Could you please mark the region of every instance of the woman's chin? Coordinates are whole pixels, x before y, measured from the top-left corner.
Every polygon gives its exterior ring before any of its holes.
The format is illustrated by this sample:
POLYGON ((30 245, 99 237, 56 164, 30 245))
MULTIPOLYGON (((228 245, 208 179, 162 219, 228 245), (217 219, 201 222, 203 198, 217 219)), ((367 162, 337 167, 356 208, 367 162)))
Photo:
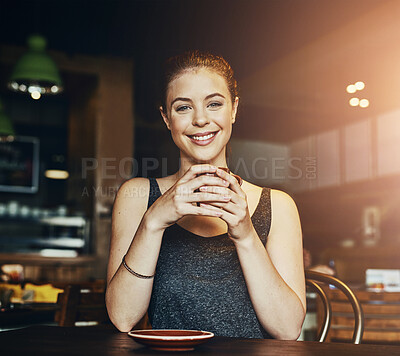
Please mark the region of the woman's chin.
POLYGON ((211 152, 204 151, 202 152, 190 152, 190 154, 186 156, 192 161, 199 164, 209 163, 221 160, 221 156, 222 158, 226 157, 224 152, 220 152, 216 153, 215 151, 211 152))
POLYGON ((214 157, 209 157, 211 158, 205 157, 190 156, 189 160, 194 164, 210 164, 214 161, 214 157))

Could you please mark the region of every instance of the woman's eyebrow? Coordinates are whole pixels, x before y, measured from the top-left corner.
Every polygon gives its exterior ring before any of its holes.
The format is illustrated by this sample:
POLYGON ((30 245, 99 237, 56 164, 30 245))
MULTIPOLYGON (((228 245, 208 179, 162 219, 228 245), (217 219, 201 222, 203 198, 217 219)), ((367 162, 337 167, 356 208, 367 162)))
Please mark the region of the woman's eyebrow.
MULTIPOLYGON (((181 97, 176 97, 171 103, 171 107, 175 102, 180 101, 187 101, 191 102, 193 101, 189 98, 181 97)), ((206 96, 204 100, 207 100, 213 97, 218 96, 224 99, 225 99, 225 96, 217 92, 215 93, 213 93, 206 96)))
POLYGON ((171 107, 176 101, 189 101, 191 102, 192 100, 190 98, 179 97, 175 98, 171 103, 171 107))
POLYGON ((208 94, 210 95, 206 96, 204 100, 206 100, 216 96, 223 97, 221 98, 225 99, 225 96, 217 92, 216 93, 208 94))

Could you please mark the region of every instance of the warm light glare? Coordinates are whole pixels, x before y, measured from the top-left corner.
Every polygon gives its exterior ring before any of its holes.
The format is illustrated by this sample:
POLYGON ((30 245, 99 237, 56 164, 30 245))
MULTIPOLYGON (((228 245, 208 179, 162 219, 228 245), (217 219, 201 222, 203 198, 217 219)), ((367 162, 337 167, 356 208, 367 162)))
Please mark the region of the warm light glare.
POLYGON ((34 91, 31 93, 31 97, 36 100, 40 99, 41 95, 39 91, 34 91))
POLYGON ((46 170, 44 174, 46 178, 53 179, 66 179, 69 177, 69 173, 67 171, 61 170, 46 170))
POLYGON ((359 103, 359 106, 363 108, 367 108, 369 105, 369 100, 367 99, 361 99, 359 103))
POLYGON ((366 87, 365 86, 364 82, 360 81, 359 81, 355 83, 355 88, 358 90, 362 90, 366 87))
POLYGON ((349 104, 354 107, 359 105, 360 100, 359 99, 354 97, 355 98, 351 98, 349 101, 349 104))
POLYGON ((351 84, 347 86, 346 91, 349 93, 355 93, 356 91, 357 90, 355 85, 351 84))

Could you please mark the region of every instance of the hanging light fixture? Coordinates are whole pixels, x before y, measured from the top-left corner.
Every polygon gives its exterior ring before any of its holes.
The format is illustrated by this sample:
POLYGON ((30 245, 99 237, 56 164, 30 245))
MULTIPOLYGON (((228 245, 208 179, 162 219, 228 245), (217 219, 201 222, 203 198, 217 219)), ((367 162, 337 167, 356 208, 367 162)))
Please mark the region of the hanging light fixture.
POLYGON ((11 121, 4 111, 4 110, 1 98, 0 99, 0 136, 14 136, 15 134, 11 121))
POLYGON ((45 94, 59 94, 63 89, 61 78, 57 66, 50 56, 45 51, 47 43, 46 39, 39 35, 32 35, 28 37, 27 42, 29 49, 18 61, 15 66, 12 74, 8 83, 8 88, 14 91, 26 93, 29 93, 33 99, 38 99, 45 94))

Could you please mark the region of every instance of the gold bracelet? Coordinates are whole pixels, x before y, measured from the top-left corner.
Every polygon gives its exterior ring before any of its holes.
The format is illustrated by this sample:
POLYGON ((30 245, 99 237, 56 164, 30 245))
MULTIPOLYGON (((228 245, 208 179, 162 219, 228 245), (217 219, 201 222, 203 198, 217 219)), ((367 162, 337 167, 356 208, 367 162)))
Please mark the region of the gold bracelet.
POLYGON ((126 256, 125 254, 122 260, 123 265, 126 269, 129 272, 133 275, 139 278, 144 279, 149 279, 154 278, 155 275, 149 276, 143 275, 138 273, 134 271, 126 264, 125 257, 126 256))

